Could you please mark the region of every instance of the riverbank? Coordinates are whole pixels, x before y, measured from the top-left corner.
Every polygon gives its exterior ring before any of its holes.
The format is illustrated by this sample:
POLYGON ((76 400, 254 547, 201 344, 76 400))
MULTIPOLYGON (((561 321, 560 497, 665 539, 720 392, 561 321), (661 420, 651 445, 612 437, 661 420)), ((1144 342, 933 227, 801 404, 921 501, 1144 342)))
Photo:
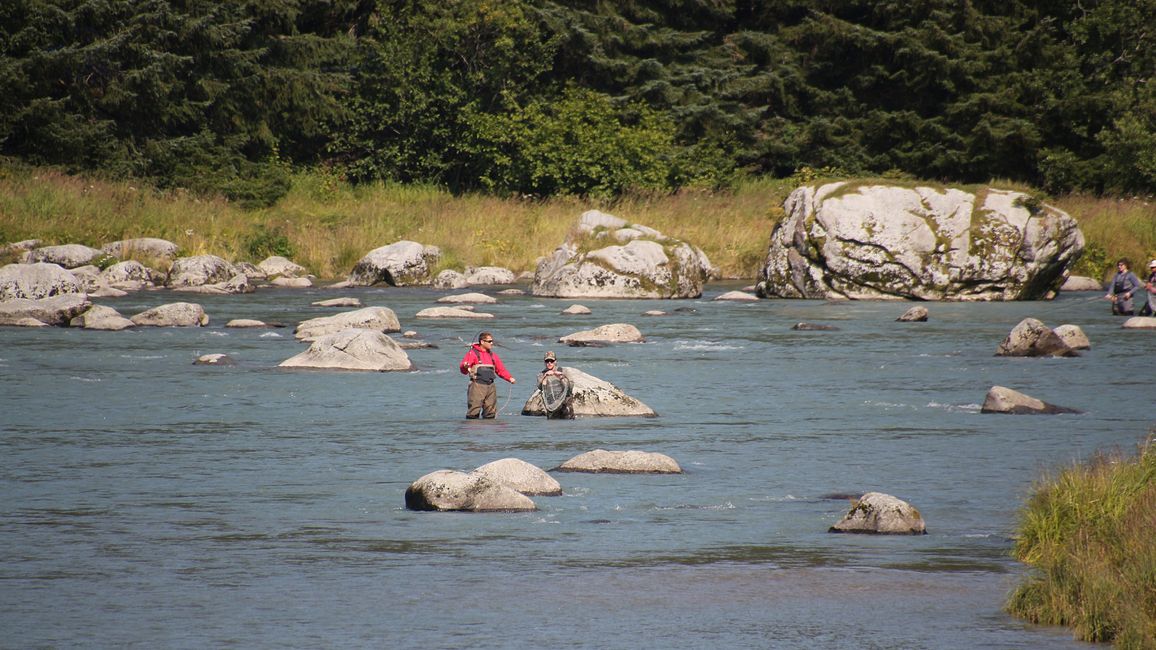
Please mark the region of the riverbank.
MULTIPOLYGON (((801 179, 760 179, 747 181, 727 192, 632 196, 605 203, 568 197, 541 200, 500 198, 476 194, 456 196, 433 186, 378 184, 353 186, 334 176, 319 171, 296 173, 290 193, 270 209, 245 210, 220 198, 208 199, 183 192, 164 192, 139 184, 66 175, 55 170, 8 165, 0 168, 0 243, 35 238, 50 244, 77 243, 95 246, 128 237, 159 237, 177 243, 186 254, 214 254, 235 261, 259 261, 270 255, 287 256, 322 278, 342 278, 367 251, 405 238, 440 247, 444 256, 435 271, 473 266, 503 266, 517 272, 534 270, 537 260, 560 244, 583 211, 596 208, 693 243, 703 249, 725 279, 754 279, 765 255, 771 231, 783 213, 781 203, 801 179)), ((1048 200, 1077 218, 1089 244, 1076 273, 1104 277, 1118 257, 1129 257, 1137 269, 1156 256, 1156 204, 1144 199, 1120 199, 1073 196, 1048 200)))
POLYGON ((1099 454, 1086 463, 1071 466, 1040 482, 1021 513, 1014 556, 1035 570, 1008 600, 1008 611, 1033 623, 1070 626, 1079 640, 1115 643, 1118 648, 1156 649, 1156 592, 1152 578, 1156 575, 1156 543, 1151 532, 1156 529, 1156 451, 1150 441, 1135 458, 1117 454, 1099 454))

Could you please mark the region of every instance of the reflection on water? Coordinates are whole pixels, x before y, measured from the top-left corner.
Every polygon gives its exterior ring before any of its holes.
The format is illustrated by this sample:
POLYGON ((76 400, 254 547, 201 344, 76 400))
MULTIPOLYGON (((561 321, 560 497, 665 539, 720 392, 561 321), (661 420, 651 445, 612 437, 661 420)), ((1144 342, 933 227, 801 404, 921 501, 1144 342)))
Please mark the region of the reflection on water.
MULTIPOLYGON (((643 318, 646 301, 587 301, 591 316, 561 315, 573 301, 501 296, 490 323, 518 385, 499 385, 499 420, 464 421, 465 388, 456 366, 477 324, 413 318, 443 293, 422 289, 360 289, 339 292, 395 310, 404 326, 438 347, 410 350, 415 373, 288 372, 275 366, 303 348, 291 335, 221 327, 235 317, 292 323, 332 312, 309 304, 337 292, 270 290, 244 297, 198 296, 212 320, 210 328, 109 331, 0 329, 0 509, 0 622, 7 647, 201 647, 946 648, 1078 647, 1064 630, 1030 627, 1001 613, 1002 600, 1024 570, 1008 557, 1017 509, 1039 472, 1108 447, 1132 448, 1153 424, 1146 409, 1156 335, 1121 330, 1100 303, 1075 297, 1049 303, 931 304, 928 323, 895 323, 904 303, 712 302, 725 285, 665 317, 643 318), (420 476, 441 468, 468 470, 511 455, 547 469, 592 448, 656 450, 678 459, 686 474, 673 476, 557 475, 565 494, 535 498, 536 513, 476 515, 404 511, 403 490, 420 476), (548 421, 519 415, 546 348, 559 352, 561 362, 613 383, 657 411, 660 417, 548 421), (908 537, 829 535, 851 499, 873 489, 907 499, 926 516, 929 535, 908 537), (1082 326, 1095 347, 1074 360, 994 358, 997 343, 1025 316, 1082 326), (988 387, 998 384, 1086 412, 1077 416, 989 416, 977 412, 988 387), (617 321, 639 325, 647 343, 600 348, 566 348, 557 337, 617 321), (193 366, 197 355, 223 351, 239 363, 233 367, 193 366), (799 321, 838 325, 838 331, 793 331, 799 321)), ((145 293, 107 302, 128 315, 172 299, 167 293, 145 293)))

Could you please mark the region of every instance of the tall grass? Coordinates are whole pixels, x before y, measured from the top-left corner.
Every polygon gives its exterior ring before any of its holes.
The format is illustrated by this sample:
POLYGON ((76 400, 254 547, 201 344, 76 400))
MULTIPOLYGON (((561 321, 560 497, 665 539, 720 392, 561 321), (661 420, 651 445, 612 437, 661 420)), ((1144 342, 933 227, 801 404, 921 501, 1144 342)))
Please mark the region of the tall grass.
POLYGON ((1032 572, 1010 597, 1006 607, 1011 613, 1036 623, 1070 626, 1078 639, 1089 641, 1114 641, 1118 648, 1156 649, 1156 507, 1156 449, 1150 441, 1131 459, 1119 453, 1102 454, 1085 463, 1073 465, 1039 481, 1021 513, 1014 556, 1032 566, 1032 572))
MULTIPOLYGON (((8 164, 0 165, 0 243, 36 238, 48 244, 79 243, 97 247, 113 240, 136 237, 159 237, 175 242, 185 254, 211 253, 236 261, 258 262, 269 254, 285 254, 322 278, 343 277, 366 251, 404 239, 437 246, 442 250, 441 268, 497 265, 517 272, 534 270, 537 260, 561 244, 583 211, 597 208, 690 242, 703 249, 725 278, 754 279, 766 253, 771 232, 782 214, 782 202, 799 181, 819 178, 751 179, 730 191, 626 196, 610 203, 565 197, 542 200, 504 199, 476 194, 456 196, 434 186, 381 183, 353 186, 322 169, 294 175, 291 192, 271 208, 247 211, 225 201, 194 196, 179 191, 165 192, 130 182, 113 182, 66 175, 53 170, 8 164)), ((1137 268, 1156 254, 1156 207, 1137 201, 1065 197, 1052 202, 1080 220, 1099 268, 1120 256, 1131 256, 1137 268)))
POLYGON ((1132 264, 1132 270, 1143 279, 1147 276, 1148 261, 1156 259, 1156 203, 1149 199, 1128 199, 1096 198, 1084 196, 1067 196, 1049 202, 1077 218, 1088 244, 1085 254, 1085 263, 1079 267, 1080 272, 1105 281, 1115 270, 1115 261, 1121 258, 1129 259, 1132 264))

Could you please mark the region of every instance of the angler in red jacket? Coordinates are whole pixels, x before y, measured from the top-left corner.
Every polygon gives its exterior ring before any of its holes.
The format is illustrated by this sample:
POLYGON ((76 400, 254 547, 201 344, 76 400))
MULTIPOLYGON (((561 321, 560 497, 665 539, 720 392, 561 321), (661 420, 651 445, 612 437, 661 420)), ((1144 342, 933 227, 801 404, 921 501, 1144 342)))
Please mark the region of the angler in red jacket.
POLYGON ((512 384, 517 383, 515 379, 506 369, 497 354, 493 352, 494 338, 490 332, 483 332, 479 334, 477 343, 472 344, 459 365, 460 372, 469 376, 470 380, 467 392, 467 419, 483 418, 491 419, 496 417, 497 388, 493 385, 497 376, 512 384))

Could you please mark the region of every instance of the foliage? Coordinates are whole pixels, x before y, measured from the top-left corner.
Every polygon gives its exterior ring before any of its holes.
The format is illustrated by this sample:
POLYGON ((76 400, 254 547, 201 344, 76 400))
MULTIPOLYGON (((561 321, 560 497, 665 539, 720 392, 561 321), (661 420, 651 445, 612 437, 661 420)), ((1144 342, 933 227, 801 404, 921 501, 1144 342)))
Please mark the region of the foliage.
POLYGON ((1156 524, 1156 450, 1147 444, 1134 459, 1119 454, 1101 455, 1084 464, 1072 466, 1039 482, 1021 513, 1014 555, 1033 567, 1033 573, 1014 592, 1007 603, 1010 611, 1035 623, 1073 626, 1078 638, 1089 641, 1116 641, 1120 648, 1156 648, 1156 592, 1152 588, 1156 567, 1156 548, 1150 532, 1156 524))
POLYGON ((294 247, 283 230, 279 228, 270 228, 263 224, 257 224, 251 233, 244 237, 242 241, 242 247, 251 260, 259 261, 271 256, 279 256, 287 258, 293 258, 295 254, 294 247))
POLYGON ((287 189, 281 172, 266 162, 283 152, 299 162, 314 162, 325 136, 322 125, 337 118, 344 109, 336 99, 344 86, 345 72, 324 67, 342 59, 348 27, 356 20, 357 3, 348 1, 292 0, 219 3, 201 0, 180 3, 79 0, 12 0, 0 8, 0 150, 35 164, 60 165, 71 171, 97 171, 115 177, 137 176, 157 179, 161 185, 224 194, 257 205, 268 205, 287 189))
POLYGON ((1145 195, 1156 190, 1156 32, 1136 26, 1156 24, 1156 0, 1097 0, 1077 4, 978 0, 747 0, 632 0, 610 3, 581 0, 515 0, 489 4, 470 0, 244 0, 222 3, 205 0, 13 0, 0 4, 0 155, 115 178, 149 178, 161 187, 218 193, 251 207, 267 206, 287 191, 291 168, 320 166, 354 182, 433 183, 451 190, 619 195, 625 192, 728 187, 754 176, 790 177, 798 169, 837 168, 847 174, 935 179, 947 183, 980 183, 1000 177, 1060 194, 1073 192, 1145 195))
POLYGON ((475 165, 483 187, 503 193, 542 196, 565 194, 585 196, 616 196, 628 190, 664 190, 670 186, 676 153, 672 136, 672 123, 662 115, 641 105, 632 106, 633 120, 625 121, 607 96, 585 90, 569 88, 558 100, 537 102, 510 114, 478 116, 474 122, 478 134, 475 147, 475 165))

